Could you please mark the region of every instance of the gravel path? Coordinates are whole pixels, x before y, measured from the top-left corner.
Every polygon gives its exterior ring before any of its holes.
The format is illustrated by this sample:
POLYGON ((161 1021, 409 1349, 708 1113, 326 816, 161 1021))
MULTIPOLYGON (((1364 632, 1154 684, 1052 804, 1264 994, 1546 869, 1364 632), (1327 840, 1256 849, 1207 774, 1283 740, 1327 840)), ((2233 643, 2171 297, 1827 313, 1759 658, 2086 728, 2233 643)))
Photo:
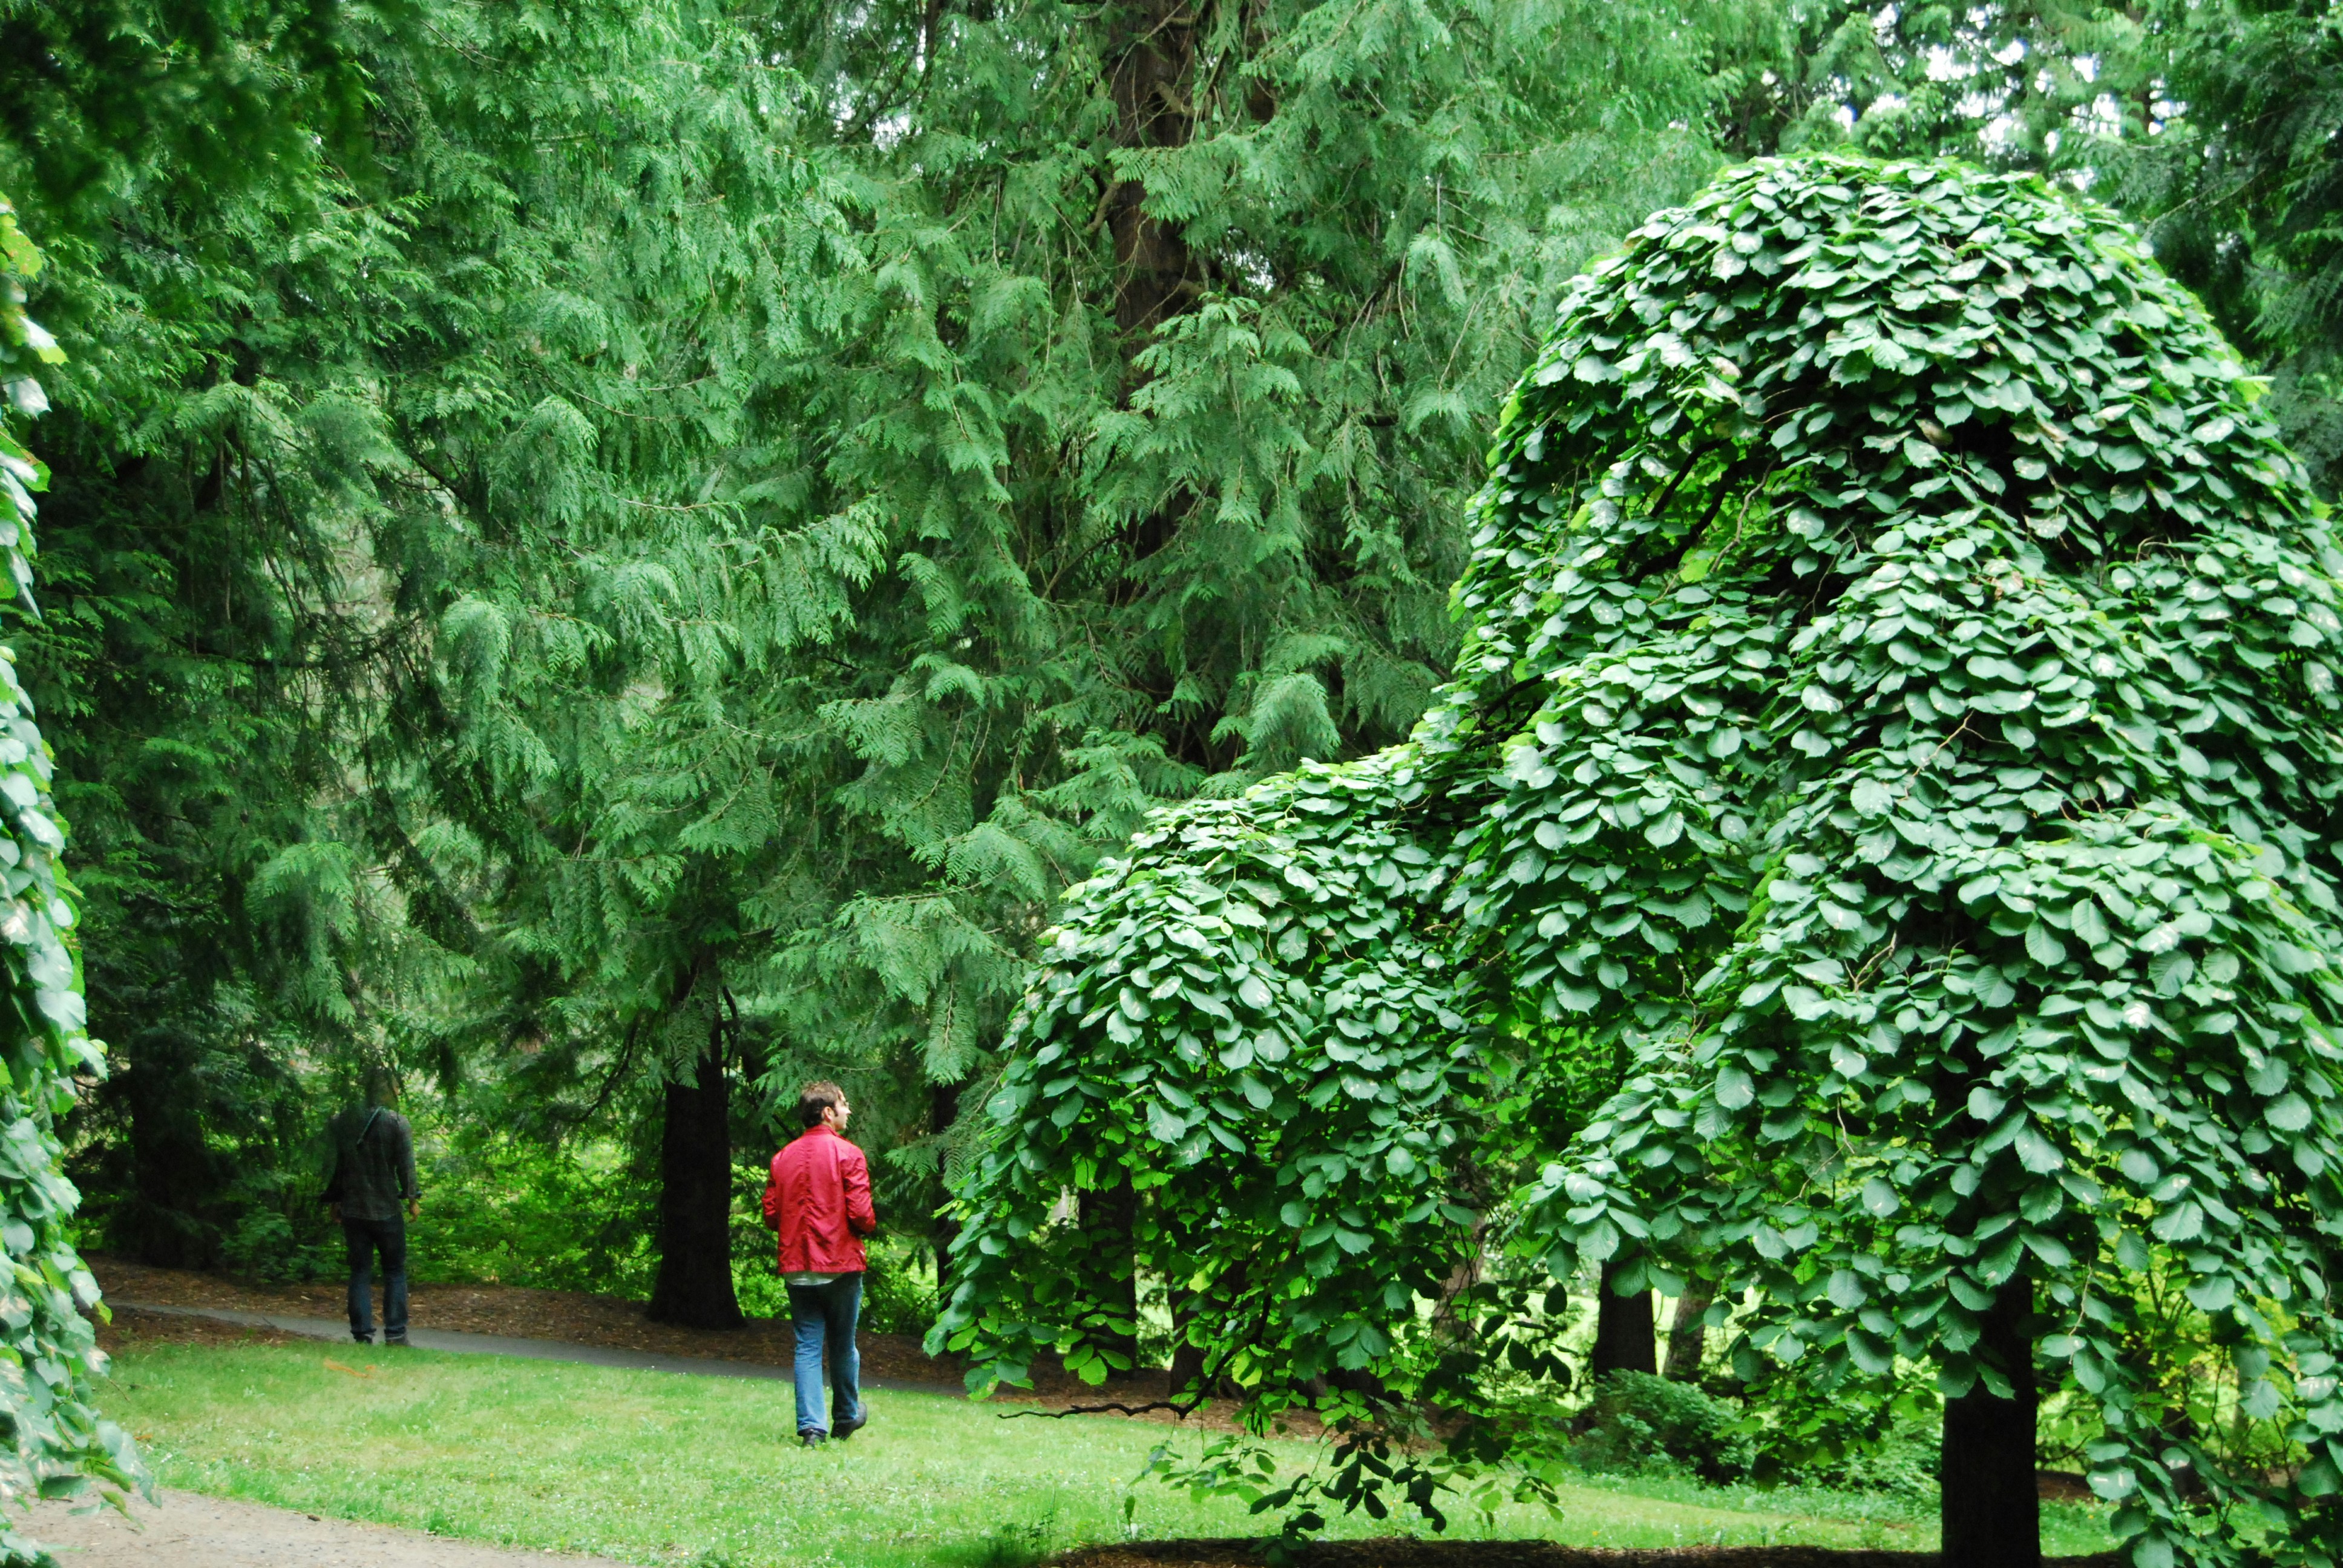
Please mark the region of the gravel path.
POLYGON ((380 1524, 351 1523, 176 1491, 159 1491, 159 1507, 134 1502, 131 1520, 106 1507, 77 1513, 75 1504, 55 1502, 35 1504, 25 1532, 51 1547, 63 1568, 588 1568, 609 1561, 554 1553, 493 1548, 380 1524))

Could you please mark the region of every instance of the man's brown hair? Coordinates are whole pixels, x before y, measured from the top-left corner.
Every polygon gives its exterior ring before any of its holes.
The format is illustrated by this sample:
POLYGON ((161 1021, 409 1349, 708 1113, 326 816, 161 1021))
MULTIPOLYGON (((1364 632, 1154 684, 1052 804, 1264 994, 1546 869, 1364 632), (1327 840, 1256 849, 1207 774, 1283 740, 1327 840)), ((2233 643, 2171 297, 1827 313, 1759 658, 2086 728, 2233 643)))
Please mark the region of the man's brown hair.
POLYGON ((804 1085, 800 1091, 798 1109, 801 1125, 809 1130, 822 1122, 824 1111, 844 1103, 846 1098, 843 1090, 834 1082, 828 1081, 814 1081, 804 1085))

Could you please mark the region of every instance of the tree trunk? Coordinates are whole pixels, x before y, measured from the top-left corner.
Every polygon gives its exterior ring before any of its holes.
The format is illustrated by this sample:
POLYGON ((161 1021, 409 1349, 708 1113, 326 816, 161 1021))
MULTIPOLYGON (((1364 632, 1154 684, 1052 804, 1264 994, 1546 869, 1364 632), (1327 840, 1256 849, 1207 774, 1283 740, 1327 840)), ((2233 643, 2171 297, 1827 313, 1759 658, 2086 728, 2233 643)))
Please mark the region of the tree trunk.
POLYGON ((1714 1292, 1704 1282, 1689 1282, 1678 1301, 1671 1326, 1664 1373, 1670 1381, 1697 1382, 1705 1348, 1705 1328, 1703 1317, 1714 1300, 1714 1292))
POLYGON ((2040 1568, 2039 1514, 2035 1449, 2037 1401, 2028 1318, 2032 1308, 2032 1282, 2021 1277, 2002 1287, 1983 1322, 1978 1349, 1983 1358, 2002 1369, 2011 1382, 2015 1398, 1991 1396, 1981 1380, 1968 1393, 1946 1402, 1940 1460, 1941 1560, 1945 1568, 2040 1568))
POLYGON ((1658 1372, 1655 1339, 1656 1323, 1652 1292, 1648 1289, 1623 1296, 1613 1289, 1618 1267, 1614 1261, 1604 1263, 1598 1291, 1597 1327, 1589 1363, 1590 1377, 1597 1379, 1608 1373, 1619 1372, 1658 1372))
MULTIPOLYGON (((935 1258, 937 1281, 937 1302, 940 1312, 949 1302, 952 1281, 950 1271, 950 1250, 961 1228, 947 1209, 940 1209, 930 1221, 930 1237, 935 1258)), ((957 1083, 935 1083, 930 1086, 930 1136, 940 1136, 951 1127, 958 1116, 961 1086, 957 1083)), ((941 1156, 939 1160, 939 1180, 943 1181, 941 1156)), ((947 1186, 946 1198, 949 1204, 950 1193, 947 1186)))
POLYGON ((712 1017, 707 1046, 690 1068, 691 1081, 667 1083, 660 1153, 661 1181, 659 1234, 660 1258, 648 1313, 654 1321, 695 1328, 734 1329, 744 1323, 732 1282, 730 1254, 731 1171, 729 1093, 720 1017, 712 1017))
MULTIPOLYGON (((1179 146, 1191 140, 1194 126, 1192 99, 1198 0, 1109 0, 1110 28, 1103 51, 1110 97, 1115 107, 1114 139, 1118 146, 1135 149, 1179 146)), ((1106 192, 1105 206, 1116 261, 1115 315, 1126 362, 1136 359, 1157 327, 1188 308, 1197 286, 1190 275, 1192 256, 1179 228, 1145 212, 1146 186, 1138 179, 1119 179, 1106 192)), ((1169 546, 1194 498, 1182 488, 1127 525, 1124 541, 1132 559, 1146 559, 1169 546)), ((1174 727, 1169 740, 1174 755, 1211 770, 1228 765, 1211 752, 1209 721, 1200 729, 1184 723, 1174 727)), ((1123 388, 1124 403, 1146 378, 1135 365, 1127 365, 1123 388)))
POLYGON ((139 1032, 131 1043, 131 1069, 117 1081, 116 1091, 127 1104, 130 1126, 131 1194, 113 1221, 114 1239, 142 1263, 164 1268, 203 1269, 216 1264, 217 1229, 209 1217, 224 1182, 220 1159, 206 1137, 202 1113, 206 1099, 201 1079, 201 1046, 190 1033, 168 1025, 139 1032))
MULTIPOLYGON (((1110 93, 1115 107, 1117 145, 1132 148, 1178 146, 1192 139, 1194 118, 1191 103, 1198 0, 1130 0, 1117 10, 1115 32, 1107 52, 1110 93)), ((1193 286, 1189 279, 1190 252, 1177 228, 1144 212, 1145 188, 1140 180, 1122 179, 1108 195, 1108 215, 1118 268, 1116 318, 1132 353, 1147 333, 1181 310, 1193 286)))
POLYGON ((1136 1194, 1127 1175, 1113 1189, 1086 1196, 1081 1207, 1081 1224, 1092 1237, 1090 1248, 1092 1263, 1101 1275, 1094 1282, 1101 1303, 1110 1314, 1134 1326, 1132 1332, 1103 1332, 1093 1337, 1100 1350, 1121 1358, 1125 1365, 1112 1369, 1112 1375, 1126 1375, 1136 1364, 1137 1285, 1135 1261, 1136 1194))

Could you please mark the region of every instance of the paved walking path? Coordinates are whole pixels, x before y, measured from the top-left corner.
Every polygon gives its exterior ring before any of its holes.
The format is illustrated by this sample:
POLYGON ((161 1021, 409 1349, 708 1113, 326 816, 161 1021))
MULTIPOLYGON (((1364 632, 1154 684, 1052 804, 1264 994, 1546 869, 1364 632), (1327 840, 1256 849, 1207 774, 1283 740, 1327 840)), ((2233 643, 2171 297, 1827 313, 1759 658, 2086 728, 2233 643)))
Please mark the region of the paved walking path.
MULTIPOLYGON (((613 1368, 788 1382, 793 1377, 791 1368, 769 1363, 678 1356, 544 1339, 411 1328, 407 1338, 415 1347, 459 1353, 480 1353, 567 1362, 613 1368)), ((112 1303, 121 1308, 144 1312, 205 1319, 337 1342, 349 1343, 348 1325, 340 1320, 280 1315, 223 1308, 182 1306, 124 1300, 112 1303)), ((861 1386, 880 1390, 964 1396, 965 1389, 950 1383, 865 1377, 861 1386)))
POLYGON ((173 1490, 160 1490, 158 1507, 134 1501, 130 1520, 107 1506, 85 1513, 86 1505, 53 1501, 35 1504, 24 1532, 54 1550, 62 1568, 601 1568, 610 1560, 481 1545, 392 1526, 348 1522, 173 1490))

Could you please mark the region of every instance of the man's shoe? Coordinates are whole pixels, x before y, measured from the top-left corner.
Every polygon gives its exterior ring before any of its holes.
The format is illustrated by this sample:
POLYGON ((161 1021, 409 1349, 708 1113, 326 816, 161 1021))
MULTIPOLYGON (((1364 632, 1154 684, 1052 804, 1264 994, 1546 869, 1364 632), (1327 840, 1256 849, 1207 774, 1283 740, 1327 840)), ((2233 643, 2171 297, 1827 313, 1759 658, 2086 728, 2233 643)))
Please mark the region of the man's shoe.
POLYGON ((802 1446, 810 1449, 821 1447, 825 1445, 827 1434, 818 1431, 808 1431, 799 1434, 802 1446))
POLYGON ((384 1342, 387 1347, 409 1348, 409 1339, 405 1335, 387 1336, 384 1342))
POLYGON ((375 1342, 372 1334, 354 1334, 352 1336, 354 1342, 370 1346, 375 1342))
POLYGON ((859 1417, 853 1420, 834 1422, 830 1434, 841 1442, 868 1424, 868 1417, 859 1417))

